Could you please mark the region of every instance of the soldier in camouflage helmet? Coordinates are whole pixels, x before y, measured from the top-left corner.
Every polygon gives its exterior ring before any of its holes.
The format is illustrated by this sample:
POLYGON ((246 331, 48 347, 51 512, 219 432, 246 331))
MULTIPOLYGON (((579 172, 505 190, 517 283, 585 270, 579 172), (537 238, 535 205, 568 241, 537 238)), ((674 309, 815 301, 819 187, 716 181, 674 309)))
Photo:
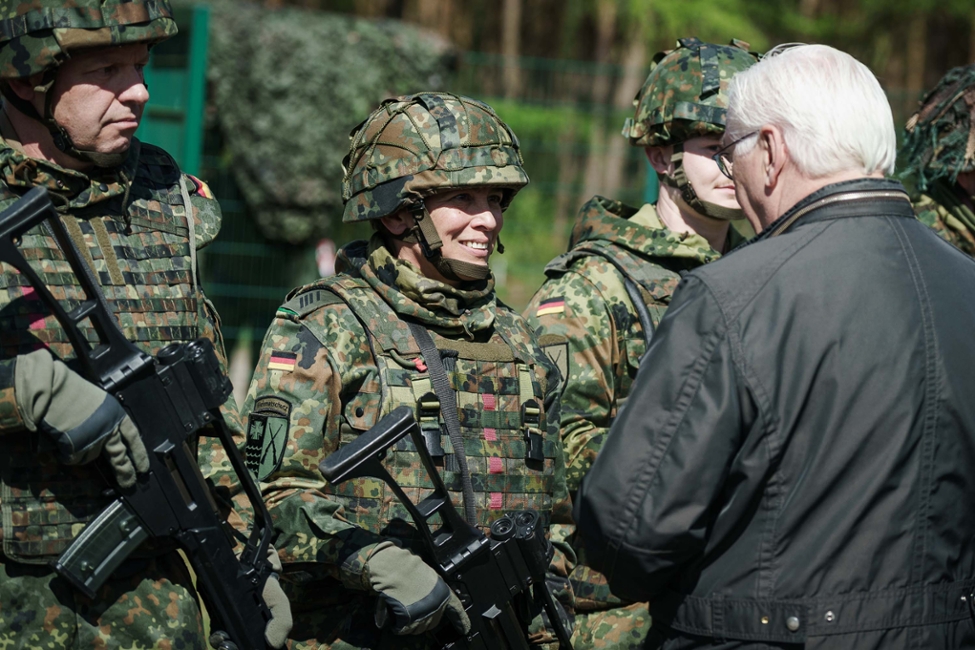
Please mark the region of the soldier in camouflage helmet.
POLYGON ((914 178, 916 186, 915 211, 921 221, 933 228, 943 237, 970 256, 975 256, 975 64, 953 68, 922 101, 919 110, 908 121, 901 156, 908 162, 904 174, 914 178))
MULTIPOLYGON (((126 336, 152 355, 168 344, 209 337, 224 360, 217 316, 197 281, 196 253, 213 239, 220 226, 220 209, 204 183, 183 173, 165 151, 132 138, 149 96, 141 74, 151 46, 177 32, 166 0, 0 0, 0 209, 8 207, 32 187, 46 186, 68 231, 95 275, 126 336)), ((89 600, 57 576, 49 566, 109 501, 112 489, 130 487, 149 465, 145 447, 116 399, 76 373, 70 339, 21 273, 0 264, 0 478, 2 521, 0 560, 0 646, 43 648, 206 648, 202 617, 189 572, 177 552, 163 543, 143 544, 89 600), (70 454, 66 443, 83 440, 82 450, 70 454)), ((69 308, 85 297, 59 247, 44 228, 38 227, 24 235, 20 248, 55 296, 69 308)), ((269 640, 282 645, 288 629, 281 621, 269 627, 269 640)), ((241 426, 232 400, 224 410, 229 422, 241 426)), ((91 341, 95 332, 81 328, 91 341)))
MULTIPOLYGON (((293 290, 269 327, 243 411, 247 419, 246 458, 262 487, 277 533, 275 541, 284 565, 284 584, 296 609, 292 648, 438 648, 430 632, 439 625, 465 630, 470 625, 460 602, 431 567, 420 559, 419 537, 393 493, 379 481, 359 478, 333 487, 324 481, 318 464, 400 405, 410 406, 427 435, 429 448, 461 513, 483 531, 507 511, 532 508, 547 521, 569 521, 564 461, 558 428, 558 374, 521 317, 497 300, 488 261, 499 242, 504 209, 527 180, 515 135, 487 105, 465 97, 433 92, 388 99, 353 131, 350 153, 344 160, 345 222, 369 220, 375 230, 370 240, 348 243, 339 251, 336 275, 293 290), (435 389, 438 376, 448 388, 435 389)), ((432 487, 410 445, 389 451, 385 462, 407 493, 417 500, 432 487)), ((552 585, 568 598, 566 577, 573 558, 556 551, 552 585)), ((555 640, 537 619, 530 639, 541 646, 555 640)))
MULTIPOLYGON (((595 195, 582 209, 570 237, 569 250, 546 266, 547 279, 524 311, 545 350, 557 364, 564 378, 561 428, 567 454, 569 493, 576 491, 600 449, 611 424, 625 402, 653 329, 664 313, 682 272, 716 259, 744 239, 729 223, 741 217, 731 180, 722 174, 713 159, 724 131, 728 84, 733 75, 756 62, 744 43, 735 40, 728 46, 704 43, 695 38, 683 38, 675 50, 656 54, 652 70, 635 100, 635 117, 626 121, 622 134, 635 146, 643 147, 663 186, 657 203, 637 208, 595 195)), ((605 578, 586 565, 583 550, 570 579, 577 607, 573 642, 576 648, 641 648, 651 623, 646 604, 624 603, 610 593, 605 578)), ((556 534, 575 540, 572 528, 562 528, 556 534)))

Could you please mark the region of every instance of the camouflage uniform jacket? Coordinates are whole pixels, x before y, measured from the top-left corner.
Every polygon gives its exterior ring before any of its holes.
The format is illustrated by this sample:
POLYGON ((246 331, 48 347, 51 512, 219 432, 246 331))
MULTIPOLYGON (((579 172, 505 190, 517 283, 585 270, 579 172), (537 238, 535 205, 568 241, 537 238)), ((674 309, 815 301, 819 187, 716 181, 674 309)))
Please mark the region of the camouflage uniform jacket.
MULTIPOLYGON (((364 565, 377 542, 394 536, 418 551, 410 518, 382 482, 361 478, 332 487, 325 482, 317 467, 329 454, 375 424, 381 416, 400 404, 416 405, 416 392, 431 391, 426 367, 403 318, 426 326, 440 351, 459 350, 454 365, 444 363, 456 394, 465 449, 474 485, 478 524, 484 528, 506 511, 533 506, 547 520, 570 520, 558 423, 559 374, 535 343, 526 322, 495 298, 492 277, 470 290, 454 288, 423 276, 410 263, 394 259, 376 235, 371 242, 354 242, 339 251, 338 275, 295 290, 280 309, 265 336, 262 351, 243 410, 248 420, 247 460, 260 482, 276 531, 274 542, 285 566, 285 584, 295 609, 296 630, 326 623, 307 623, 307 619, 322 616, 322 606, 348 604, 371 611, 364 565), (525 388, 541 401, 544 462, 531 467, 524 457, 526 444, 515 442, 525 388), (476 349, 494 350, 495 361, 469 362, 476 349), (529 356, 521 371, 511 374, 511 350, 517 359, 529 356), (518 372, 527 372, 528 384, 520 380, 518 372)), ((392 474, 416 501, 430 492, 411 442, 405 440, 385 458, 392 474)), ((439 437, 446 452, 441 473, 460 510, 459 475, 450 466, 450 441, 439 437)), ((439 434, 438 408, 431 421, 439 434)), ((418 411, 421 428, 428 418, 418 411)))
MULTIPOLYGON (((965 200, 963 193, 957 184, 951 185, 944 179, 939 179, 932 182, 926 193, 922 194, 913 204, 919 220, 935 230, 941 237, 970 256, 975 256, 975 215, 965 200)), ((975 200, 970 197, 969 202, 975 200)))
MULTIPOLYGON (((701 235, 673 233, 662 225, 652 204, 638 209, 597 195, 583 207, 572 231, 568 252, 556 258, 546 268, 547 279, 531 300, 524 313, 546 351, 563 373, 561 433, 567 454, 567 480, 570 492, 574 492, 594 461, 614 419, 627 398, 645 348, 645 335, 636 311, 625 288, 623 272, 604 257, 609 255, 626 270, 644 299, 654 327, 662 317, 680 277, 680 271, 693 269, 720 257, 701 235)), ((601 609, 605 603, 620 603, 610 595, 603 578, 584 565, 582 554, 571 580, 578 610, 601 609)), ((742 236, 729 227, 729 249, 742 241, 742 236)))
MULTIPOLYGON (((184 196, 190 197, 195 249, 201 249, 213 239, 220 227, 220 208, 202 182, 182 174, 173 159, 159 148, 133 140, 128 160, 117 170, 101 170, 89 175, 25 156, 5 123, 4 140, 0 140, 0 209, 5 208, 33 186, 45 186, 50 193, 70 234, 100 281, 102 289, 127 338, 151 355, 169 343, 191 341, 203 336, 213 340, 222 360, 224 352, 216 313, 199 288, 191 261, 196 257, 190 246, 184 196)), ((53 441, 44 434, 27 432, 16 404, 13 378, 17 356, 46 346, 55 356, 68 361, 75 356, 66 335, 23 275, 5 264, 0 277, 0 473, 4 556, 24 562, 45 563, 64 550, 80 529, 107 503, 102 493, 109 486, 96 463, 74 467, 61 466, 55 461, 53 441)), ((69 310, 85 297, 53 237, 41 225, 24 236, 20 249, 57 298, 69 310)), ((235 427, 236 411, 231 402, 227 420, 235 427)), ((90 341, 98 340, 93 330, 82 328, 90 341)))

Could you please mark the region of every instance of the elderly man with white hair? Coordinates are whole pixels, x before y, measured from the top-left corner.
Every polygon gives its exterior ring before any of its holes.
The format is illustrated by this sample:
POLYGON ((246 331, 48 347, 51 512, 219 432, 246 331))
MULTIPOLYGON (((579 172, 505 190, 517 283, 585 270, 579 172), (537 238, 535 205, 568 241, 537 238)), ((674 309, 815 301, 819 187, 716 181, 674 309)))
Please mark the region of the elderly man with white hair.
POLYGON ((724 149, 717 156, 723 170, 734 178, 739 202, 760 235, 737 251, 685 276, 642 364, 630 397, 579 493, 576 516, 591 563, 606 574, 614 593, 636 601, 650 601, 654 627, 648 648, 742 648, 975 648, 972 599, 975 573, 975 264, 916 220, 902 185, 885 177, 895 166, 895 137, 890 108, 874 75, 853 57, 826 46, 781 47, 732 81, 724 149))

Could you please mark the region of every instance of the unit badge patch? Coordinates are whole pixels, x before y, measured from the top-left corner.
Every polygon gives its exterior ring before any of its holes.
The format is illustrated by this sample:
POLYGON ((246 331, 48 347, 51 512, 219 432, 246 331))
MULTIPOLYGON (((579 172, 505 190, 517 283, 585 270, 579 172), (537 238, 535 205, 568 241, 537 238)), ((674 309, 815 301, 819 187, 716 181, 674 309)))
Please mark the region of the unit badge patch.
POLYGON ((568 378, 568 341, 564 336, 552 334, 545 334, 539 338, 539 344, 541 348, 558 369, 563 378, 568 378))
POLYGON ((274 397, 266 397, 256 401, 254 409, 249 417, 245 455, 247 468, 257 480, 264 481, 272 474, 279 469, 282 464, 288 438, 291 405, 287 401, 274 397))

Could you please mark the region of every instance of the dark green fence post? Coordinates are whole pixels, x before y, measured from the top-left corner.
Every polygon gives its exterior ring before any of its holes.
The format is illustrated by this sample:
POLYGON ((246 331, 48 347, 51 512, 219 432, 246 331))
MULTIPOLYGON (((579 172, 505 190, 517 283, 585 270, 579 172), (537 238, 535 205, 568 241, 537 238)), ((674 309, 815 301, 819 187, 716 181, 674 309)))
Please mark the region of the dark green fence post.
POLYGON ((174 156, 183 171, 195 175, 200 173, 202 155, 206 84, 207 56, 209 37, 209 8, 203 5, 189 5, 176 8, 175 15, 180 30, 177 36, 153 48, 149 64, 145 70, 145 79, 150 91, 150 100, 146 107, 140 127, 136 134, 139 139, 161 147, 174 156))

